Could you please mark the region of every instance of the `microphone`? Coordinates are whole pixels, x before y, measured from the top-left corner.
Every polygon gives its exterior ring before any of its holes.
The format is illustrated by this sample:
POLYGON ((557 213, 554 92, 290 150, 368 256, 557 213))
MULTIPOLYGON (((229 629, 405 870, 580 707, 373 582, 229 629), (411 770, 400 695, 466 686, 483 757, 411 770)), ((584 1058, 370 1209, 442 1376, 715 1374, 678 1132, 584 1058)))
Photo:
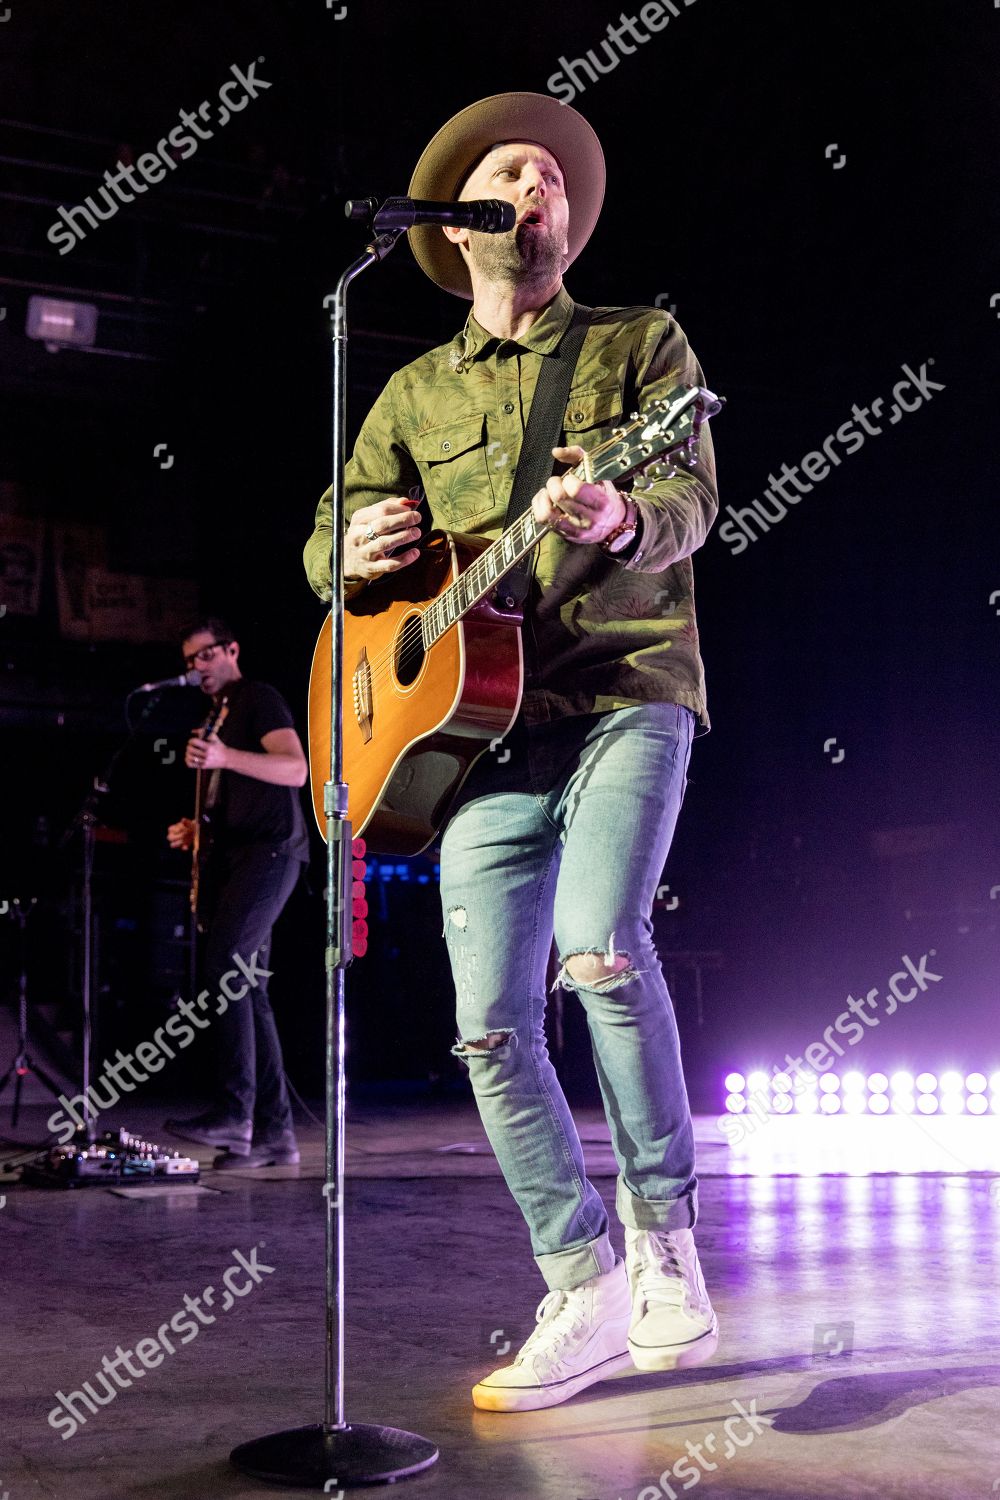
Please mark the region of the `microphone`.
POLYGON ((488 199, 459 202, 439 202, 401 197, 389 198, 374 216, 373 227, 377 233, 394 230, 404 230, 420 224, 449 225, 484 233, 498 233, 513 229, 516 221, 516 211, 513 204, 505 200, 488 199))
POLYGON ((191 669, 184 674, 152 682, 147 682, 132 690, 132 693, 143 693, 157 691, 161 689, 176 687, 196 687, 200 685, 202 678, 202 673, 196 669, 191 669))

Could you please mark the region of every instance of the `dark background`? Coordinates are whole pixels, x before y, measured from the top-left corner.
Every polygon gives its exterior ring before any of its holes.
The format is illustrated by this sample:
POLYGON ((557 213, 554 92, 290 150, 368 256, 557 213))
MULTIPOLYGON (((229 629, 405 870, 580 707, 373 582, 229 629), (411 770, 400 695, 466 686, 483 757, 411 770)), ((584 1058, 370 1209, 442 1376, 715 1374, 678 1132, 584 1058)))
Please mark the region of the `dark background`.
MULTIPOLYGON (((995 400, 1000 323, 996 162, 999 11, 986 0, 836 5, 698 0, 572 101, 602 136, 610 175, 602 220, 566 285, 581 302, 673 304, 711 384, 729 403, 713 425, 723 505, 748 506, 783 462, 796 463, 850 417, 923 363, 945 389, 852 455, 767 534, 737 556, 715 531, 695 562, 713 731, 696 744, 687 799, 654 921, 675 994, 695 1103, 718 1108, 720 1070, 775 1061, 818 1037, 844 1005, 933 948, 941 983, 865 1038, 863 1066, 1000 1066, 997 1032, 997 664, 1000 624, 995 400), (690 954, 705 956, 699 1002, 690 954)), ((217 4, 11 3, 0 29, 0 393, 0 505, 17 513, 93 521, 108 528, 112 569, 197 579, 203 603, 236 618, 247 672, 278 684, 302 721, 310 655, 323 610, 306 586, 299 557, 329 471, 329 337, 323 299, 365 240, 343 217, 344 197, 404 193, 417 155, 443 120, 475 98, 510 89, 540 90, 567 59, 597 48, 620 12, 590 0, 572 6, 362 3, 217 4), (127 148, 144 152, 242 66, 272 85, 164 180, 62 257, 45 237, 59 206, 80 203, 127 148), (97 304, 99 351, 49 351, 24 335, 27 299, 38 292, 97 304), (175 457, 167 471, 152 456, 161 441, 175 457)), ((39 617, 0 619, 0 693, 5 801, 0 897, 39 895, 31 943, 33 995, 54 1027, 70 1026, 78 983, 73 893, 78 844, 55 848, 92 779, 122 739, 124 691, 179 666, 168 646, 78 645, 59 639, 50 566, 39 617)), ((204 700, 164 694, 120 762, 102 820, 127 838, 97 845, 102 1036, 148 1037, 182 981, 186 860, 164 850, 163 824, 189 810, 192 783, 180 764, 184 734, 204 700)), ((431 858, 371 882, 371 947, 349 974, 353 1076, 463 1083, 449 1049, 452 1001, 431 858)), ((461 327, 467 307, 433 287, 403 246, 355 287, 351 311, 351 435, 392 370, 461 327)), ((312 893, 299 889, 278 933, 273 986, 293 1077, 304 1091, 318 1090, 322 997, 321 847, 317 839, 312 893)), ((576 1090, 589 1088, 582 1023, 567 997, 565 1070, 576 1090)), ((0 987, 13 983, 14 926, 0 921, 0 987)))

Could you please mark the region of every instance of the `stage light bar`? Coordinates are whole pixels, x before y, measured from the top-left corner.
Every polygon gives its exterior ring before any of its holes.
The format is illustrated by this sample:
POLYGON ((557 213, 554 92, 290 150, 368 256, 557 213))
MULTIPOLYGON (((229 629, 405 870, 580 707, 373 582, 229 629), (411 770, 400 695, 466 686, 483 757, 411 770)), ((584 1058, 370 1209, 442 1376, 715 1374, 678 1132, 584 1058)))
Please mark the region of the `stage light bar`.
POLYGON ((737 1115, 752 1109, 762 1119, 764 1112, 780 1115, 794 1113, 823 1115, 912 1114, 956 1116, 966 1114, 977 1117, 1000 1114, 1000 1068, 988 1075, 978 1070, 966 1073, 951 1065, 939 1074, 925 1069, 915 1073, 905 1069, 865 1074, 855 1069, 839 1073, 829 1069, 818 1076, 803 1069, 792 1073, 776 1070, 770 1076, 761 1069, 728 1072, 724 1078, 726 1111, 737 1115))

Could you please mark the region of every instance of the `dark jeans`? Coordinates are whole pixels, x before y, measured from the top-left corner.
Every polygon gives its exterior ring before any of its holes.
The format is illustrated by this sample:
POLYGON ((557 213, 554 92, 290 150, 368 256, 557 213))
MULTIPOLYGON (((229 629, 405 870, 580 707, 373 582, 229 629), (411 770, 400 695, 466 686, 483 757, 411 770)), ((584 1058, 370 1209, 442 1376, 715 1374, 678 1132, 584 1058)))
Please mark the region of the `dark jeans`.
MULTIPOLYGON (((268 995, 267 969, 272 928, 297 882, 303 864, 262 844, 214 851, 206 875, 208 919, 203 953, 201 989, 209 991, 208 1002, 213 1014, 223 975, 234 968, 236 954, 256 973, 256 981, 242 998, 230 1002, 221 1015, 212 1015, 212 1026, 217 1038, 218 1073, 217 1108, 226 1117, 253 1120, 254 1139, 269 1140, 293 1126, 280 1043, 268 995)), ((247 984, 242 975, 229 985, 236 993, 247 984)))

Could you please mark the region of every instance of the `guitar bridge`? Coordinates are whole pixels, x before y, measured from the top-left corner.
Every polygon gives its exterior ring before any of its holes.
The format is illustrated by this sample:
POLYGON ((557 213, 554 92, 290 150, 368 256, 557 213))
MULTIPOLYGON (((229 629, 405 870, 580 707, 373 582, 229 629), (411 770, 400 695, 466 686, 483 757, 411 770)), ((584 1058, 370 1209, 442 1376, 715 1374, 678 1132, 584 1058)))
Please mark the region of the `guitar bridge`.
POLYGON ((372 674, 365 647, 362 647, 352 679, 354 711, 365 742, 371 741, 372 733, 373 700, 372 691, 372 674))

